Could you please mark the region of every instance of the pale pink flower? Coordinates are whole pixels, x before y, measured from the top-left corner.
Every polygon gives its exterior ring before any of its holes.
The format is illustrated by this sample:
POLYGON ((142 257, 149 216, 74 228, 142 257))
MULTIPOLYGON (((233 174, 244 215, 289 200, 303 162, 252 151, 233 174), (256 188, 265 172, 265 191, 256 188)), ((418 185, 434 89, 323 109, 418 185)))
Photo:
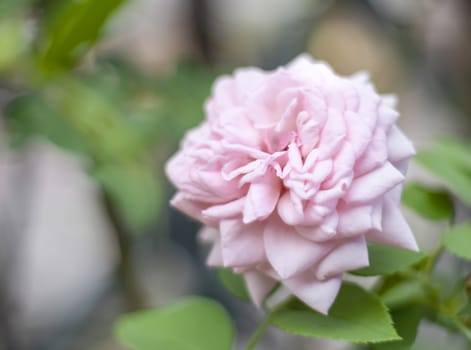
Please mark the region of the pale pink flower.
POLYGON ((338 293, 344 272, 368 266, 367 240, 417 251, 417 245, 409 227, 399 209, 400 196, 409 159, 415 152, 411 143, 395 124, 398 114, 394 98, 379 95, 364 73, 345 78, 337 75, 325 63, 315 62, 308 56, 300 56, 285 67, 269 72, 254 68, 237 69, 233 75, 219 78, 205 107, 206 119, 196 128, 188 132, 181 145, 181 150, 168 161, 166 172, 178 191, 170 203, 186 214, 204 224, 201 237, 214 243, 208 259, 209 266, 223 266, 243 275, 254 303, 259 305, 278 281, 311 307, 326 314, 338 293))

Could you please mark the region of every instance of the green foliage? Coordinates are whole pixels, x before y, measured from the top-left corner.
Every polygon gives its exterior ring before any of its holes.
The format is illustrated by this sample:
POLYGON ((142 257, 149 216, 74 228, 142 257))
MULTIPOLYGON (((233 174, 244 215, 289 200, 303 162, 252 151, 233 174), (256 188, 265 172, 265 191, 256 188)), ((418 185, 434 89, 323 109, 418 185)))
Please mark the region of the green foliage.
POLYGON ((454 226, 445 232, 442 236, 442 242, 446 249, 452 253, 462 258, 466 259, 471 260, 471 221, 463 224, 454 226))
POLYGON ((397 308, 402 307, 411 303, 417 303, 422 304, 426 302, 429 295, 423 286, 421 282, 416 278, 405 280, 392 286, 385 292, 381 295, 381 299, 385 305, 386 305, 390 308, 397 308))
POLYGON ((1 1, 0 2, 0 16, 3 17, 10 17, 22 12, 26 10, 30 4, 35 2, 35 0, 3 0, 1 1))
POLYGON ((420 152, 416 157, 417 161, 426 168, 442 180, 452 193, 466 204, 471 207, 471 149, 470 145, 459 143, 455 141, 442 141, 429 150, 420 152))
POLYGON ((67 68, 74 64, 77 60, 97 39, 107 19, 125 0, 85 0, 79 1, 67 0, 61 2, 61 7, 56 12, 48 24, 45 35, 43 39, 44 52, 41 61, 43 67, 48 69, 67 68))
POLYGON ((423 311, 421 307, 413 305, 408 305, 392 311, 391 314, 396 330, 403 340, 400 340, 378 344, 371 345, 370 350, 407 350, 411 348, 414 343, 416 337, 419 324, 423 315, 423 311))
POLYGON ((391 318, 386 308, 376 296, 354 284, 345 282, 342 286, 336 300, 332 306, 328 315, 321 314, 298 302, 290 305, 272 314, 271 319, 272 324, 281 329, 294 334, 305 336, 328 338, 343 340, 359 343, 372 342, 370 343, 382 342, 400 339, 393 326, 391 318))
POLYGON ((357 270, 351 271, 352 274, 364 276, 384 275, 393 273, 399 271, 419 262, 425 258, 426 254, 398 248, 394 247, 371 243, 368 243, 368 250, 370 266, 357 270))
POLYGON ((245 283, 244 279, 240 275, 236 274, 230 269, 224 268, 220 268, 222 269, 218 269, 218 276, 221 282, 225 287, 229 291, 233 294, 241 299, 246 300, 250 299, 245 283))
POLYGON ((450 219, 453 215, 453 202, 449 195, 446 191, 436 190, 418 183, 410 183, 405 186, 403 193, 402 200, 404 204, 413 210, 418 214, 423 217, 430 220, 435 220, 450 219))
POLYGON ((15 64, 21 54, 26 48, 26 37, 22 21, 18 18, 0 18, 0 73, 8 70, 11 66, 15 64))
POLYGON ((116 324, 115 332, 120 341, 135 350, 228 350, 232 349, 234 330, 226 311, 217 303, 209 299, 198 297, 188 297, 177 302, 158 309, 143 311, 121 317, 116 324))
POLYGON ((154 222, 160 207, 161 190, 159 184, 156 179, 153 169, 148 167, 145 162, 129 161, 126 162, 105 164, 94 171, 92 175, 109 195, 116 204, 129 225, 135 229, 140 229, 145 227, 154 222))
POLYGON ((88 151, 87 146, 82 137, 68 120, 64 119, 62 115, 52 106, 37 95, 24 95, 12 101, 5 110, 6 120, 9 133, 10 142, 13 147, 21 147, 28 143, 30 139, 41 136, 63 148, 69 150, 86 154, 88 151))

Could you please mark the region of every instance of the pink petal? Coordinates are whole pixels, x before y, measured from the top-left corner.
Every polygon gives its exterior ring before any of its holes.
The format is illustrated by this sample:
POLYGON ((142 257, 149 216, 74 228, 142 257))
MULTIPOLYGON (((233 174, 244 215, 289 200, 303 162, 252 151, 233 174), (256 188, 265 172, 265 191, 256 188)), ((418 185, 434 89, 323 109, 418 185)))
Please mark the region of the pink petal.
POLYGON ((358 158, 365 150, 371 141, 373 132, 373 129, 369 127, 363 123, 362 116, 357 113, 350 111, 345 111, 345 121, 347 125, 348 130, 348 134, 347 139, 352 145, 355 157, 358 158))
POLYGON ((220 267, 224 266, 222 255, 222 250, 221 241, 218 237, 214 242, 206 261, 206 264, 211 267, 220 267))
POLYGON ((304 215, 302 211, 297 208, 293 202, 290 192, 285 192, 281 197, 278 203, 277 210, 278 214, 285 223, 289 225, 295 225, 302 224, 304 219, 304 215))
POLYGON ((389 198, 385 198, 382 215, 382 231, 374 230, 370 231, 366 236, 368 240, 386 245, 390 245, 405 249, 416 251, 418 250, 418 246, 410 228, 400 211, 399 206, 390 199, 389 198))
POLYGON ((223 219, 232 218, 241 214, 244 207, 245 197, 232 201, 224 204, 211 206, 201 212, 203 216, 209 219, 216 219, 220 220, 223 219))
POLYGON ((339 220, 338 231, 341 236, 346 237, 365 233, 372 229, 380 229, 381 227, 374 224, 380 222, 381 215, 381 211, 375 210, 378 205, 374 203, 369 204, 354 206, 339 206, 339 220), (379 219, 374 216, 379 216, 379 219))
POLYGON ((390 129, 388 135, 387 143, 388 153, 388 158, 390 162, 394 163, 413 156, 416 154, 414 147, 410 141, 402 132, 397 126, 393 125, 390 129))
POLYGON ((268 217, 275 209, 280 195, 281 185, 281 180, 276 176, 275 172, 272 170, 266 172, 265 176, 257 182, 251 184, 245 200, 245 204, 243 212, 243 222, 247 224, 258 220, 262 220, 268 217))
POLYGON ((335 235, 337 231, 338 219, 338 215, 335 211, 322 220, 320 224, 315 226, 295 226, 296 231, 301 235, 311 241, 318 242, 323 242, 327 240, 332 239, 335 235))
POLYGON ((225 267, 238 267, 248 265, 252 265, 260 263, 266 260, 263 237, 263 223, 256 223, 248 225, 244 225, 240 220, 235 219, 231 220, 224 220, 220 222, 220 226, 222 250, 222 256, 225 267))
POLYGON ((388 162, 381 167, 360 177, 354 179, 347 193, 343 198, 344 201, 349 204, 360 203, 367 203, 384 194, 398 184, 404 181, 404 176, 393 166, 388 162))
POLYGON ((319 264, 316 269, 316 277, 320 280, 324 280, 340 274, 346 271, 349 271, 365 267, 369 265, 368 252, 365 237, 361 235, 345 241, 343 241, 328 254, 319 264))
POLYGON ((342 141, 344 140, 347 134, 347 131, 344 119, 340 110, 333 108, 328 108, 328 118, 326 123, 322 131, 320 140, 319 145, 319 155, 322 160, 330 158, 335 154, 342 145, 342 141))
POLYGON ((372 171, 377 168, 383 165, 387 160, 388 155, 387 144, 387 137, 383 129, 377 128, 374 133, 370 142, 365 151, 357 161, 354 168, 357 175, 362 175, 372 171))
POLYGON ((196 202, 191 200, 188 200, 184 194, 178 191, 171 200, 170 203, 171 205, 190 217, 207 225, 215 225, 216 223, 215 221, 205 217, 202 215, 202 211, 207 208, 207 204, 203 203, 196 202))
POLYGON ((264 300, 267 295, 273 288, 276 285, 277 281, 264 274, 260 272, 254 271, 249 271, 244 273, 244 277, 248 291, 252 301, 257 307, 261 307, 264 300))
POLYGON ((198 233, 197 236, 200 241, 204 243, 210 243, 214 242, 218 237, 219 239, 219 231, 213 227, 209 226, 203 226, 198 233))
POLYGON ((309 306, 323 314, 327 314, 337 295, 341 285, 342 279, 340 275, 327 280, 321 281, 315 278, 313 271, 306 271, 304 273, 283 281, 283 283, 292 293, 309 306))
POLYGON ((265 248, 267 257, 270 263, 282 279, 289 278, 307 269, 317 263, 322 257, 326 255, 333 246, 332 242, 319 243, 310 241, 302 237, 296 232, 294 228, 284 224, 276 218, 268 222, 265 228, 264 236, 265 248))

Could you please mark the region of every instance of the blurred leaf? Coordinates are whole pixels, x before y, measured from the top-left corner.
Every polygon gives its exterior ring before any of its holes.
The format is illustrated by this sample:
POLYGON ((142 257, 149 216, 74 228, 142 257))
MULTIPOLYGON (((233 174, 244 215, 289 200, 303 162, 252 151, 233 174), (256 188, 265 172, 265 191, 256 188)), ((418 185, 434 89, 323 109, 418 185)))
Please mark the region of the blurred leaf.
POLYGON ((16 14, 19 12, 26 10, 31 3, 35 2, 35 0, 1 0, 0 3, 0 17, 11 18, 11 16, 16 14))
POLYGON ((7 18, 3 19, 0 19, 0 72, 7 70, 11 65, 15 64, 22 51, 26 48, 27 42, 25 32, 24 23, 18 18, 7 18))
POLYGON ((410 305, 392 311, 391 314, 395 327, 402 339, 397 341, 389 342, 371 346, 370 350, 407 350, 411 348, 415 341, 417 335, 418 327, 422 317, 423 311, 420 306, 410 305))
POLYGON ((371 243, 368 243, 368 250, 370 266, 360 269, 352 271, 350 273, 363 276, 369 276, 390 274, 399 271, 419 262, 427 256, 425 253, 406 250, 394 247, 371 243))
POLYGON ((56 107, 67 121, 72 125, 87 143, 92 153, 93 158, 106 162, 113 161, 112 162, 135 158, 137 154, 143 153, 144 149, 137 133, 127 125, 126 118, 122 116, 121 111, 98 90, 91 87, 79 81, 69 79, 57 81, 56 84, 45 91, 48 101, 56 107))
POLYGON ((80 49, 83 51, 96 41, 104 24, 109 17, 125 0, 67 0, 61 2, 61 6, 53 18, 47 29, 46 38, 46 46, 44 54, 42 58, 44 64, 49 68, 57 68, 53 66, 69 67, 70 65, 74 64, 78 56, 80 49))
POLYGON ((41 136, 46 138, 57 145, 66 149, 78 152, 87 153, 86 145, 71 124, 66 120, 53 108, 43 100, 36 96, 30 96, 26 95, 17 98, 10 103, 5 110, 6 120, 8 128, 10 141, 14 147, 20 147, 29 141, 31 137, 41 136))
POLYGON ((433 146, 430 150, 419 152, 415 159, 422 165, 434 174, 444 181, 445 185, 460 199, 469 206, 471 206, 471 146, 462 144, 452 141, 443 141, 433 146))
POLYGON ((453 202, 449 195, 446 191, 435 190, 418 183, 410 183, 405 186, 402 198, 402 202, 421 216, 430 220, 439 220, 452 218, 453 213, 453 202))
POLYGON ((234 333, 231 321, 226 312, 219 304, 212 300, 198 297, 190 297, 158 309, 139 312, 121 317, 116 324, 115 333, 122 342, 135 350, 156 350, 160 349, 171 350, 232 350, 234 333))
POLYGON ((427 300, 428 294, 424 289, 422 285, 418 280, 414 279, 414 280, 405 281, 397 284, 393 286, 381 295, 381 300, 390 308, 399 308, 411 303, 421 303, 427 300))
POLYGON ((92 174, 94 177, 103 187, 117 205, 131 227, 139 229, 143 228, 154 222, 157 217, 160 207, 161 189, 155 177, 153 170, 145 166, 143 162, 130 162, 115 164, 105 164, 98 167, 92 174))
POLYGON ((275 326, 287 332, 304 336, 329 338, 354 342, 382 342, 400 339, 393 326, 391 318, 386 308, 376 296, 352 283, 344 282, 336 299, 330 310, 328 315, 320 314, 304 305, 298 304, 273 313, 271 321, 275 326))
POLYGON ((452 227, 448 230, 442 235, 442 242, 447 250, 459 257, 466 259, 471 260, 471 221, 463 224, 457 225, 452 227))
POLYGON ((227 268, 218 269, 218 276, 221 282, 226 288, 228 290, 233 294, 241 299, 246 300, 250 299, 243 277, 240 275, 236 274, 227 268))
POLYGON ((470 343, 471 341, 471 328, 466 327, 462 322, 458 321, 456 321, 456 325, 457 327, 463 335, 467 338, 470 343))

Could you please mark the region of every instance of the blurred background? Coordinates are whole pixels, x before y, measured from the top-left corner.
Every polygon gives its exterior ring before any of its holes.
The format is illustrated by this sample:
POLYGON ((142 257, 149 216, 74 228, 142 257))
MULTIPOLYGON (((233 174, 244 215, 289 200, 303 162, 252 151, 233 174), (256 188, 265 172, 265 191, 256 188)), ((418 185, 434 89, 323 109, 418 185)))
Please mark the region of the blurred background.
MULTIPOLYGON (((399 94, 400 125, 420 150, 442 137, 469 139, 471 132, 471 2, 467 0, 367 0, 359 1, 297 0, 0 0, 0 350, 100 350, 123 349, 112 337, 113 322, 124 312, 165 304, 183 295, 198 294, 220 299, 235 319, 239 335, 238 344, 244 344, 263 315, 253 307, 234 298, 220 286, 216 274, 204 266, 206 251, 195 239, 198 226, 167 206, 173 190, 163 175, 163 164, 176 150, 183 133, 203 120, 202 105, 217 74, 230 73, 235 66, 255 65, 270 70, 305 52, 330 63, 340 75, 368 69, 380 92, 399 94)), ((315 341, 287 335, 272 329, 263 340, 259 349, 348 349, 347 343, 315 341)), ((442 349, 463 346, 462 340, 425 324, 420 327, 417 349, 442 349)), ((408 212, 406 213, 423 249, 430 249, 443 226, 431 225, 408 212)), ((423 171, 413 165, 410 178, 434 183, 423 171)))

